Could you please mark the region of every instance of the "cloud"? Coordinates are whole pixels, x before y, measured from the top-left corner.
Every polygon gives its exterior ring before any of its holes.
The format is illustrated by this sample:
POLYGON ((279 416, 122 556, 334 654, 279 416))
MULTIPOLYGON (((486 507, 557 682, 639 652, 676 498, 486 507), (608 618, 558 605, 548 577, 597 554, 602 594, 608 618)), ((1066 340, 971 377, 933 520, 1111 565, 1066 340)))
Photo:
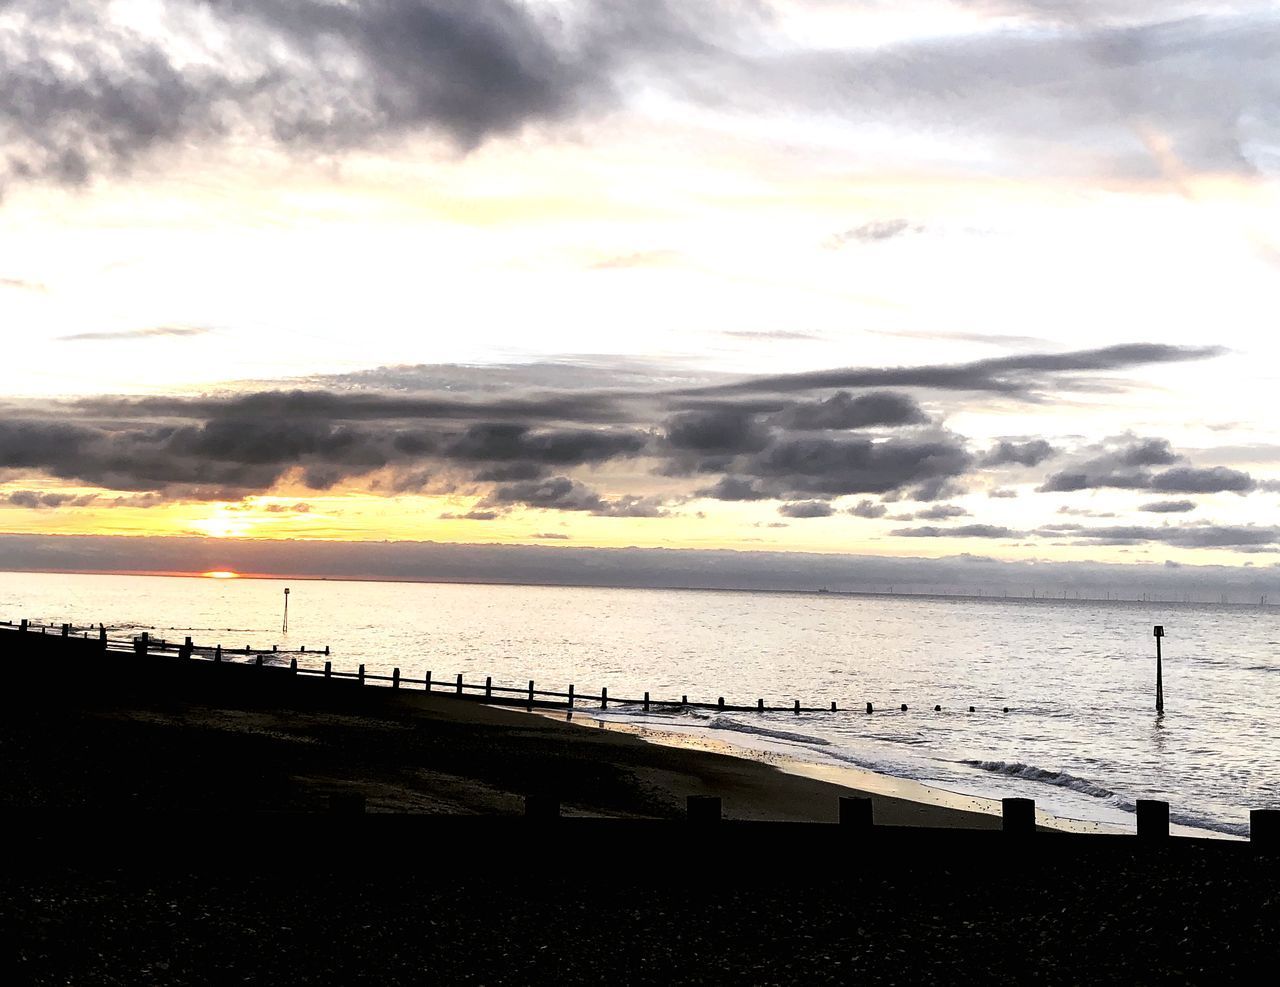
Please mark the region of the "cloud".
POLYGON ((473 510, 465 513, 443 512, 437 516, 441 519, 450 520, 459 520, 492 521, 502 516, 500 512, 483 510, 473 510))
POLYGON ((1049 475, 1038 489, 1042 492, 1071 492, 1089 489, 1109 488, 1139 490, 1167 493, 1203 493, 1226 492, 1246 493, 1256 488, 1256 482, 1248 473, 1224 467, 1196 468, 1179 464, 1186 458, 1176 453, 1166 439, 1123 436, 1094 447, 1092 456, 1068 468, 1049 475), (1158 466, 1169 467, 1158 471, 1151 469, 1158 466))
POLYGON ((878 504, 866 499, 862 499, 855 505, 848 509, 848 513, 854 516, 870 519, 880 518, 884 517, 887 512, 887 508, 882 504, 878 504))
POLYGON ((1092 528, 1079 527, 1072 535, 1082 543, 1120 545, 1156 542, 1183 548, 1222 548, 1245 549, 1269 546, 1280 542, 1280 528, 1272 526, 1236 525, 1202 524, 1152 526, 1122 525, 1092 528))
POLYGON ((828 239, 827 246, 834 248, 839 248, 851 242, 878 243, 906 235, 924 232, 924 227, 902 218, 883 220, 873 220, 835 234, 828 239))
POLYGON ((1062 374, 1122 370, 1146 365, 1199 360, 1221 355, 1226 350, 1215 346, 1181 346, 1153 343, 1134 343, 1060 353, 1036 353, 986 359, 964 363, 892 368, 850 368, 754 377, 739 381, 680 390, 675 393, 689 395, 790 393, 820 389, 851 388, 915 387, 964 391, 989 391, 1016 395, 1028 393, 1048 380, 1062 374))
POLYGON ((755 501, 774 498, 774 494, 761 488, 754 479, 738 476, 728 475, 723 477, 710 487, 697 490, 697 496, 730 502, 755 501))
POLYGON ((883 426, 888 427, 929 423, 929 419, 914 400, 906 395, 890 392, 875 392, 854 396, 845 391, 839 391, 824 400, 796 404, 776 417, 776 423, 793 430, 844 430, 883 426))
POLYGON ((1188 500, 1167 500, 1144 503, 1139 507, 1139 511, 1150 513, 1185 513, 1194 511, 1198 506, 1195 502, 1188 500))
POLYGON ((794 518, 810 518, 829 517, 835 513, 834 508, 828 503, 824 501, 802 501, 782 504, 778 508, 778 513, 784 516, 794 518))
POLYGON ((988 497, 995 499, 1013 499, 1018 497, 1018 490, 1010 488, 996 488, 988 491, 988 497))
POLYGON ((86 332, 57 337, 58 341, 66 342, 81 341, 105 341, 136 340, 156 338, 177 338, 196 337, 209 334, 212 330, 201 327, 170 326, 161 326, 133 330, 115 331, 86 332))
POLYGON ((65 506, 76 507, 90 506, 98 499, 97 494, 75 495, 33 490, 20 490, 11 492, 2 501, 12 506, 33 510, 61 508, 65 506))
POLYGON ((930 526, 896 529, 889 533, 895 536, 903 537, 936 538, 940 537, 989 538, 997 539, 1019 537, 1019 533, 1006 527, 987 524, 970 524, 944 528, 930 526))
POLYGON ((565 476, 556 476, 543 480, 521 481, 496 487, 484 501, 485 505, 503 506, 520 505, 541 509, 551 509, 565 511, 594 511, 604 507, 604 501, 597 493, 579 482, 565 476))
POLYGON ((531 537, 542 540, 570 540, 570 536, 564 533, 550 532, 534 533, 531 537))
POLYGON ((1041 439, 1022 442, 1003 440, 999 442, 980 458, 979 466, 994 467, 1005 465, 1019 465, 1027 467, 1034 467, 1055 455, 1057 451, 1049 442, 1041 439))
POLYGON ((967 516, 971 513, 962 507, 950 504, 938 504, 924 510, 916 512, 914 516, 915 520, 945 520, 957 517, 967 516))
POLYGON ((665 427, 667 444, 674 450, 703 454, 733 454, 758 451, 769 442, 769 432, 757 417, 745 411, 732 408, 721 408, 683 412, 668 418, 665 427))

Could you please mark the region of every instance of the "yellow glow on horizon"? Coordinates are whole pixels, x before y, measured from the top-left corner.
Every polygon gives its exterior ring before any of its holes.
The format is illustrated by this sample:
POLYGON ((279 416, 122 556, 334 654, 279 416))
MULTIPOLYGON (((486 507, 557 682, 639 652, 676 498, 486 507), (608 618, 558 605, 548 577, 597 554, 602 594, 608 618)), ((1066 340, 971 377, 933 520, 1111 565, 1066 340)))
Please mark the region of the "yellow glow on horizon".
POLYGON ((227 570, 212 570, 201 574, 202 578, 218 579, 222 580, 231 579, 236 579, 240 578, 239 573, 227 570))

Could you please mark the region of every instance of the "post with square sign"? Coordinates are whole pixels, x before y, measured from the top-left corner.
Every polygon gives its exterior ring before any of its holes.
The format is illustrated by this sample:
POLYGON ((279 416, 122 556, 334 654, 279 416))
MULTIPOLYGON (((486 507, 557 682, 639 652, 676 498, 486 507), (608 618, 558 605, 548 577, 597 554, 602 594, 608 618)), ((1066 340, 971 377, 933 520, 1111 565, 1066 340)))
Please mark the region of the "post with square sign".
POLYGON ((1162 665, 1161 642, 1164 635, 1164 626, 1155 624, 1153 633, 1156 641, 1157 661, 1156 694, 1156 709, 1159 714, 1164 712, 1162 677, 1162 665))

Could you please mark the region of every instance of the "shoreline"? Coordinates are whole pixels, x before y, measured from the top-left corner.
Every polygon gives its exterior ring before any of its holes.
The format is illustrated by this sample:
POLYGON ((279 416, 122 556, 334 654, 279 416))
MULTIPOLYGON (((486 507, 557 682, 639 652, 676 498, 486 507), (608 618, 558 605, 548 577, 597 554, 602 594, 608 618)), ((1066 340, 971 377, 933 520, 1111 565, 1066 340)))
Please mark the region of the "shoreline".
MULTIPOLYGON (((945 810, 988 815, 999 825, 1002 813, 1001 799, 954 791, 937 785, 845 763, 834 763, 815 752, 814 759, 805 759, 770 749, 767 745, 753 747, 720 738, 714 728, 653 727, 633 722, 599 718, 587 712, 580 713, 597 724, 598 728, 630 735, 659 746, 712 752, 765 765, 785 774, 833 784, 862 794, 896 799, 945 810)), ((1037 800, 1036 826, 1050 831, 1079 834, 1133 835, 1137 818, 1130 825, 1074 818, 1052 813, 1040 807, 1037 800)), ((1247 843, 1246 837, 1213 829, 1170 823, 1171 835, 1247 843)), ((564 720, 564 715, 542 710, 532 715, 564 720)))

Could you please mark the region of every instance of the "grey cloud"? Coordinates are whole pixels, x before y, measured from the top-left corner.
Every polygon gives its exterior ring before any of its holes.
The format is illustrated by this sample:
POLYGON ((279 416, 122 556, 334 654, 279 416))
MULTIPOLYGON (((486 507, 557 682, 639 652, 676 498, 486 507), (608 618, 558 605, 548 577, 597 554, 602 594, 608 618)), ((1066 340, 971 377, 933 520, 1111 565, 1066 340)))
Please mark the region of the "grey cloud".
POLYGON ((1185 462, 1185 457, 1176 453, 1166 439, 1122 436, 1093 447, 1091 457, 1066 469, 1049 475, 1039 489, 1043 492, 1067 492, 1103 488, 1128 489, 1170 493, 1248 492, 1257 486, 1250 474, 1224 467, 1200 468, 1176 464, 1185 462), (1158 472, 1151 468, 1160 466, 1169 467, 1158 472))
POLYGON ((828 503, 824 501, 802 501, 782 504, 778 508, 778 513, 784 516, 794 518, 813 518, 828 517, 834 514, 834 508, 828 503))
POLYGON ((899 237, 905 234, 920 233, 924 231, 924 227, 902 218, 884 220, 873 220, 835 234, 828 241, 828 246, 839 248, 851 242, 872 243, 881 242, 899 237))
POLYGON ((502 516, 498 511, 480 510, 473 510, 465 513, 443 512, 437 516, 441 519, 452 520, 461 520, 492 521, 502 516))
POLYGON ((1197 507, 1195 502, 1188 500, 1167 500, 1144 503, 1139 507, 1139 511, 1150 513, 1186 513, 1194 511, 1197 507))
POLYGON ((909 396, 892 392, 875 392, 854 396, 845 391, 840 391, 821 401, 798 403, 777 416, 776 422, 784 427, 797 430, 844 430, 883 426, 896 426, 924 424, 930 421, 916 402, 909 396))
POLYGON ((1060 353, 1036 353, 986 359, 958 364, 944 364, 894 368, 855 368, 815 371, 749 378, 745 380, 680 390, 677 394, 691 395, 788 393, 821 389, 848 388, 913 387, 968 391, 986 391, 1023 395, 1056 375, 1072 373, 1122 370, 1144 365, 1198 360, 1220 355, 1226 350, 1215 346, 1179 346, 1151 343, 1135 343, 1060 353))
POLYGON ((114 331, 86 332, 57 337, 58 341, 66 342, 81 341, 122 341, 158 338, 182 338, 203 336, 212 332, 208 328, 180 326, 160 326, 132 330, 114 331))
POLYGON ((1245 493, 1255 488, 1255 481, 1248 473, 1219 466, 1210 468, 1175 467, 1152 477, 1148 490, 1168 493, 1205 493, 1226 492, 1245 493))
POLYGON ((916 512, 914 516, 915 520, 944 520, 969 515, 969 511, 957 505, 945 504, 939 504, 927 509, 916 512))
POLYGON ((995 499, 1013 499, 1018 497, 1018 490, 1010 488, 997 488, 988 491, 988 497, 995 499))
POLYGON ((533 538, 543 540, 570 540, 570 536, 564 533, 548 532, 540 532, 532 535, 533 538))
POLYGON ((1079 529, 1074 536, 1086 543, 1115 544, 1119 545, 1155 542, 1183 548, 1221 548, 1244 549, 1269 546, 1280 542, 1280 528, 1271 526, 1197 524, 1155 526, 1126 525, 1079 529))
POLYGON ((12 506, 33 510, 46 509, 55 509, 66 506, 75 507, 83 507, 92 505, 98 498, 96 494, 80 495, 73 495, 54 492, 31 490, 20 490, 9 493, 2 501, 12 506))
POLYGON ((878 504, 866 499, 862 499, 855 505, 848 510, 849 514, 859 517, 870 519, 880 518, 884 517, 887 512, 887 508, 882 504, 878 504))
POLYGON ((752 452, 762 449, 769 440, 769 431, 753 414, 732 407, 682 412, 671 417, 666 423, 666 442, 673 450, 700 455, 725 455, 752 452))
POLYGON ((987 524, 972 524, 943 528, 931 526, 897 529, 890 531, 892 535, 902 537, 937 538, 942 537, 983 538, 995 538, 993 539, 1020 537, 1019 533, 1006 527, 987 524))
POLYGON ((470 426, 444 449, 443 454, 450 459, 478 461, 521 461, 562 467, 587 463, 595 463, 639 453, 646 446, 647 436, 634 432, 583 430, 532 431, 526 426, 514 423, 480 423, 470 426))
POLYGON ((728 475, 723 477, 710 487, 698 490, 696 495, 724 501, 755 501, 774 498, 774 494, 761 488, 752 478, 728 475))
POLYGON ((1003 440, 994 445, 981 459, 978 465, 986 467, 995 467, 1003 465, 1019 465, 1027 467, 1034 467, 1056 454, 1057 450, 1047 441, 1041 439, 1021 442, 1003 440))
POLYGON ((961 474, 972 465, 972 457, 957 440, 949 438, 915 441, 892 439, 881 442, 851 437, 801 437, 781 438, 763 450, 735 464, 735 472, 757 478, 764 487, 803 496, 863 493, 885 493, 911 484, 952 478, 961 474))
POLYGON ((535 508, 568 511, 594 511, 605 507, 603 499, 593 490, 566 476, 556 476, 543 480, 521 481, 496 487, 485 500, 486 505, 500 506, 523 505, 535 508))

